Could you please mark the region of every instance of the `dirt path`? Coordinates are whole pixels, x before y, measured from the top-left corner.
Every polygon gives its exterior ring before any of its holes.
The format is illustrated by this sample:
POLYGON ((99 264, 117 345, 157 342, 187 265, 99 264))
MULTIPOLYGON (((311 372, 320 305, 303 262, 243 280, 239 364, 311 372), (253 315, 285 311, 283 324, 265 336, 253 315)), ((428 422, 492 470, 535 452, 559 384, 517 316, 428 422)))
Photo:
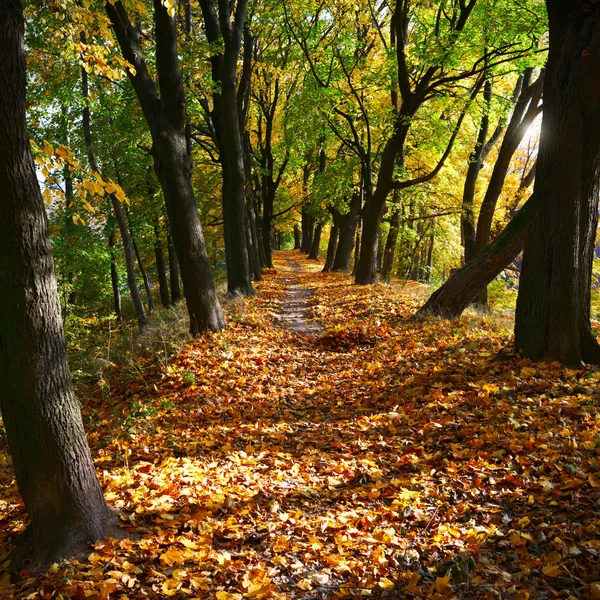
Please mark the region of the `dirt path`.
POLYGON ((303 273, 302 266, 296 261, 286 256, 286 260, 294 275, 282 278, 282 282, 286 287, 286 294, 281 303, 278 317, 283 327, 292 331, 307 335, 319 335, 323 330, 322 326, 315 321, 308 318, 307 314, 313 292, 298 281, 298 275, 303 273))

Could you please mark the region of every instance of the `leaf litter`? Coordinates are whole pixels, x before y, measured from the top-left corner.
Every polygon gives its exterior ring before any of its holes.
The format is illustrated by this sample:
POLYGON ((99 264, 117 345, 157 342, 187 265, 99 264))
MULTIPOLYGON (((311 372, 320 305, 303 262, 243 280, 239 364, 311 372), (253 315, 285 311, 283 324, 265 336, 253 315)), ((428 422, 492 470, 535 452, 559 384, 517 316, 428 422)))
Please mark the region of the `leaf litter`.
MULTIPOLYGON (((108 375, 110 395, 95 388, 81 389, 88 435, 101 485, 131 538, 95 544, 87 557, 56 565, 43 577, 10 578, 6 557, 0 577, 0 598, 100 600, 147 598, 370 598, 491 599, 600 598, 600 424, 598 370, 572 370, 555 364, 534 364, 503 350, 512 343, 508 328, 474 315, 455 321, 410 319, 426 293, 419 284, 358 287, 344 274, 320 273, 320 265, 293 252, 280 252, 265 281, 257 285, 259 293, 230 314, 227 331, 191 341, 166 364, 146 359, 136 380, 116 368, 108 375), (277 317, 292 273, 298 285, 310 291, 304 313, 325 329, 320 335, 306 335, 282 328, 277 317), (302 265, 304 272, 294 273, 287 258, 302 265)), ((7 555, 26 520, 3 441, 0 459, 0 552, 7 555)))

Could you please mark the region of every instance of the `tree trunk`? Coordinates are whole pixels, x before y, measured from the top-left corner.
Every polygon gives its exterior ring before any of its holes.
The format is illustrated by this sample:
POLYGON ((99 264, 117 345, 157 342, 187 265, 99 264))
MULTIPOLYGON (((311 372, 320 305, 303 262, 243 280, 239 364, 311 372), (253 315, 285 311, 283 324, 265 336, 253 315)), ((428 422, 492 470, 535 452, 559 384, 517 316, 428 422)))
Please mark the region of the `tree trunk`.
POLYGON ((351 260, 355 242, 355 235, 358 222, 360 206, 360 195, 356 190, 353 194, 348 213, 342 215, 337 208, 332 208, 331 211, 333 216, 334 222, 339 228, 339 240, 332 268, 336 272, 349 272, 351 260))
POLYGON ((155 308, 154 302, 147 273, 143 263, 139 248, 137 244, 133 238, 132 243, 135 254, 140 272, 141 273, 148 302, 148 311, 151 313, 155 308))
POLYGON ((154 247, 158 280, 159 282, 160 297, 162 306, 166 308, 170 308, 171 304, 167 279, 165 262, 164 258, 164 254, 158 221, 158 220, 154 223, 155 242, 154 247))
POLYGON ((191 181, 191 160, 188 154, 185 131, 186 121, 185 91, 178 61, 176 25, 161 0, 154 0, 154 12, 156 47, 156 62, 159 90, 155 86, 144 60, 139 31, 132 24, 122 3, 118 1, 114 4, 106 3, 105 8, 124 56, 135 68, 135 72, 127 71, 152 135, 154 167, 164 195, 172 235, 181 269, 187 307, 190 319, 190 331, 193 336, 208 331, 220 331, 225 325, 224 316, 216 294, 209 258, 207 253, 191 181))
MULTIPOLYGON (((489 243, 493 219, 496 208, 512 158, 522 140, 538 113, 538 104, 542 93, 543 75, 541 75, 535 83, 529 85, 532 69, 528 69, 524 77, 521 92, 500 148, 480 210, 477 224, 475 248, 476 252, 483 250, 489 243)), ((482 306, 487 306, 487 287, 478 296, 477 303, 482 306)))
POLYGON ((114 230, 112 227, 108 239, 110 256, 111 258, 111 280, 113 295, 113 301, 114 311, 118 321, 120 329, 123 325, 122 307, 121 300, 120 287, 118 271, 115 253, 115 239, 114 230))
POLYGON ((4 142, 0 147, 0 203, 3 209, 0 224, 0 281, 3 291, 3 300, 0 304, 0 406, 18 487, 30 519, 30 525, 11 557, 13 569, 44 567, 73 553, 86 551, 89 542, 98 541, 111 532, 114 518, 106 503, 95 473, 83 427, 79 406, 72 387, 45 210, 30 149, 25 110, 24 20, 20 2, 16 0, 0 0, 0 80, 3 84, 0 94, 0 137, 4 142))
POLYGON ((301 246, 301 232, 299 227, 296 222, 294 225, 294 250, 300 250, 301 246))
POLYGON ((266 264, 266 258, 264 263, 263 261, 260 250, 261 239, 258 234, 258 231, 256 215, 254 211, 253 203, 250 200, 247 205, 248 223, 247 231, 248 239, 248 249, 251 269, 254 281, 260 281, 263 279, 262 274, 262 269, 266 264))
POLYGON ((354 276, 358 265, 360 261, 361 243, 361 230, 360 217, 357 225, 356 236, 356 240, 354 246, 354 263, 353 274, 354 276))
POLYGON ((492 243, 446 281, 438 290, 433 293, 417 314, 422 316, 433 315, 448 318, 458 318, 466 308, 491 281, 516 258, 523 248, 527 234, 528 228, 534 216, 536 209, 534 196, 532 196, 510 221, 505 229, 492 243))
POLYGON ((169 272, 169 277, 171 292, 171 304, 174 305, 178 303, 181 299, 181 293, 179 279, 179 265, 175 248, 173 244, 171 235, 168 233, 168 244, 167 248, 168 252, 169 272))
POLYGON ((424 280, 427 284, 431 284, 431 279, 433 267, 433 257, 435 238, 435 221, 433 222, 429 242, 427 256, 426 271, 425 275, 424 280))
POLYGON ((396 207, 390 218, 390 227, 384 252, 381 274, 383 281, 388 282, 390 281, 393 270, 393 266, 396 246, 399 234, 400 224, 400 207, 396 207))
POLYGON ((314 260, 319 260, 320 246, 323 225, 321 221, 316 224, 311 249, 308 258, 314 260))
POLYGON ((337 250, 339 234, 339 227, 332 223, 331 227, 327 250, 326 260, 323 268, 323 272, 328 272, 332 270, 333 264, 337 250))
POLYGON ((534 193, 540 200, 540 208, 530 227, 525 246, 515 325, 515 346, 526 357, 536 360, 555 360, 564 364, 577 366, 584 362, 600 364, 600 348, 592 333, 590 323, 590 286, 598 210, 598 174, 600 166, 600 96, 597 74, 600 68, 600 26, 598 6, 547 0, 550 32, 550 45, 544 89, 544 111, 534 193))
POLYGON ((206 37, 209 43, 215 45, 215 53, 211 57, 213 88, 213 109, 210 115, 216 136, 223 176, 222 196, 223 204, 224 234, 227 268, 228 296, 254 295, 248 251, 246 229, 246 174, 244 164, 244 150, 242 133, 244 125, 237 87, 237 68, 245 20, 246 0, 238 0, 235 7, 225 0, 199 0, 205 24, 206 37))
POLYGON ((302 224, 301 247, 300 249, 301 253, 308 254, 311 250, 314 232, 314 218, 309 214, 307 209, 303 206, 302 213, 302 224))

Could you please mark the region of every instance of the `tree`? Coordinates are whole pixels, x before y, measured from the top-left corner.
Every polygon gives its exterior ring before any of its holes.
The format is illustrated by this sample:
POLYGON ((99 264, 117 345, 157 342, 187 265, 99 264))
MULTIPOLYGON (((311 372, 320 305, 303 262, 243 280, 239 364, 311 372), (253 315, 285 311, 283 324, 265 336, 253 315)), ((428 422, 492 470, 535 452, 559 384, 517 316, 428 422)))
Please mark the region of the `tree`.
POLYGON ((221 43, 223 48, 214 51, 211 57, 213 86, 213 107, 209 114, 216 139, 223 176, 222 189, 224 232, 228 282, 228 292, 229 296, 254 295, 247 244, 246 185, 246 175, 244 166, 242 97, 238 97, 237 69, 246 15, 247 0, 232 2, 224 0, 200 0, 207 40, 215 50, 221 43))
POLYGON ((186 103, 182 76, 179 67, 176 24, 167 7, 159 0, 153 0, 156 43, 156 65, 158 76, 158 91, 149 72, 142 49, 139 30, 131 22, 125 8, 121 2, 107 3, 105 7, 124 57, 134 67, 128 74, 139 101, 152 137, 154 168, 164 194, 174 245, 181 270, 186 302, 190 319, 190 332, 194 335, 208 331, 220 331, 226 323, 215 290, 211 267, 207 253, 191 180, 191 159, 188 153, 186 131, 186 103))
POLYGON ((534 193, 540 200, 540 210, 530 226, 524 253, 515 324, 515 345, 524 355, 533 359, 556 360, 566 364, 578 365, 582 362, 600 364, 600 346, 593 335, 590 323, 590 290, 597 224, 600 157, 600 89, 597 82, 600 69, 600 5, 590 2, 546 0, 549 22, 549 53, 544 84, 544 110, 534 193))
POLYGON ((0 200, 3 216, 0 222, 0 282, 5 293, 0 308, 0 406, 19 489, 31 521, 21 546, 13 554, 13 565, 18 568, 26 561, 35 566, 40 562, 44 565, 74 552, 84 550, 88 542, 102 539, 114 527, 114 518, 105 501, 95 473, 84 431, 79 407, 72 388, 45 211, 31 153, 26 123, 25 100, 24 18, 19 0, 0 0, 0 82, 0 135, 4 141, 0 149, 0 200))
MULTIPOLYGON (((511 10, 510 28, 503 25, 504 30, 495 32, 493 48, 485 39, 478 38, 474 31, 485 31, 490 15, 473 0, 454 2, 446 11, 446 3, 441 2, 435 10, 429 3, 420 9, 409 0, 395 2, 391 19, 390 45, 395 54, 397 79, 392 92, 394 111, 393 129, 383 148, 376 185, 372 195, 367 199, 363 211, 363 233, 359 263, 356 269, 355 283, 364 284, 374 283, 377 279, 377 256, 379 229, 386 207, 386 199, 393 189, 404 189, 432 180, 439 172, 450 152, 461 124, 459 119, 439 161, 428 173, 401 181, 396 179, 395 170, 406 168, 406 147, 412 124, 421 108, 435 98, 452 92, 459 82, 479 77, 479 86, 484 82, 481 76, 486 70, 530 53, 537 35, 533 28, 520 28, 518 24, 525 19, 530 19, 535 13, 527 7, 520 7, 523 11, 500 6, 494 18, 503 19, 501 10, 511 10), (467 55, 461 41, 470 30, 483 46, 471 45, 467 55), (463 53, 463 58, 457 62, 457 52, 463 53), (415 41, 420 42, 418 48, 412 49, 415 41), (420 18, 414 18, 421 9, 420 18)), ((479 88, 476 83, 470 92, 473 100, 479 88)))

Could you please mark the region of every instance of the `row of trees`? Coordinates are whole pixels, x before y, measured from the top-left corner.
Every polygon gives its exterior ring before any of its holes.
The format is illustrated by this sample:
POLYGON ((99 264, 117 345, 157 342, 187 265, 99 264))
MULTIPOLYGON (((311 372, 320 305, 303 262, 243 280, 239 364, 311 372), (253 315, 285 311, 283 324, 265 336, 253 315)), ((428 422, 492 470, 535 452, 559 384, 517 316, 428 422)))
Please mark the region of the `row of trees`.
MULTIPOLYGON (((317 253, 326 221, 332 220, 326 267, 347 270, 353 246, 358 247, 354 278, 360 284, 376 282, 378 254, 384 267, 386 250, 381 241, 381 224, 389 210, 388 263, 400 222, 431 221, 417 190, 439 178, 469 120, 477 123, 459 210, 467 263, 426 305, 435 312, 457 314, 525 244, 515 331, 515 344, 527 357, 556 359, 569 364, 600 363, 600 352, 590 327, 590 289, 597 220, 600 98, 596 85, 600 64, 600 29, 596 3, 547 0, 550 50, 544 74, 537 67, 547 25, 538 2, 486 3, 476 0, 379 3, 281 3, 201 0, 198 7, 169 0, 99 4, 61 0, 51 8, 30 5, 28 49, 42 54, 41 39, 53 41, 54 63, 39 61, 30 69, 33 137, 53 131, 52 143, 38 143, 40 168, 36 169, 28 137, 25 93, 24 18, 20 0, 0 0, 0 137, 0 200, 5 207, 0 227, 0 274, 6 295, 0 311, 0 404, 19 487, 32 522, 25 542, 14 556, 18 567, 23 557, 45 564, 111 532, 114 523, 95 476, 69 374, 44 198, 63 241, 82 237, 84 227, 92 237, 105 230, 114 250, 119 229, 130 291, 140 327, 145 325, 144 305, 137 289, 135 262, 142 263, 131 229, 152 231, 163 304, 169 304, 162 245, 165 228, 172 242, 171 291, 175 296, 180 268, 192 334, 221 329, 224 325, 198 209, 196 172, 219 175, 220 208, 229 294, 249 295, 262 267, 270 266, 274 219, 299 208, 302 218, 301 249, 317 253), (490 246, 492 219, 513 154, 539 110, 543 96, 543 123, 532 198, 518 211, 520 199, 533 177, 531 167, 523 175, 512 210, 516 216, 490 246), (476 224, 473 192, 480 167, 502 138, 476 224), (128 197, 144 196, 148 221, 128 208, 128 197), (44 196, 37 181, 39 172, 46 177, 44 196), (277 194, 288 172, 288 191, 277 194), (199 168, 206 159, 214 164, 213 170, 199 168), (355 240, 359 218, 362 223, 359 245, 355 240)), ((66 251, 60 266, 63 279, 72 285, 66 304, 75 304, 78 274, 66 251)))

